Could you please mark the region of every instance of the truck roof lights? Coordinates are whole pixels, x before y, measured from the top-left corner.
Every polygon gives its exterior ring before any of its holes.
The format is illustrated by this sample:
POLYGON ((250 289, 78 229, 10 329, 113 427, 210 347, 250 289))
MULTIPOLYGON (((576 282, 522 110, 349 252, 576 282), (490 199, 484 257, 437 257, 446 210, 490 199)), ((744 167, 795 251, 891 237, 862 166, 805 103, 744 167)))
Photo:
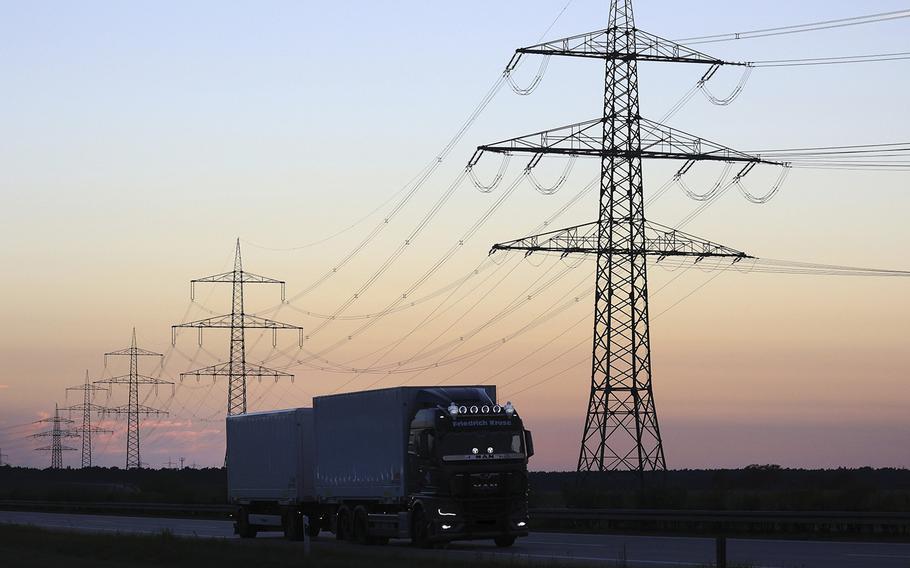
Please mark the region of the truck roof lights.
POLYGON ((508 401, 504 407, 505 413, 511 416, 515 413, 515 410, 511 402, 512 401, 508 401))
POLYGON ((453 401, 448 408, 448 411, 451 416, 456 416, 459 412, 459 408, 453 401))

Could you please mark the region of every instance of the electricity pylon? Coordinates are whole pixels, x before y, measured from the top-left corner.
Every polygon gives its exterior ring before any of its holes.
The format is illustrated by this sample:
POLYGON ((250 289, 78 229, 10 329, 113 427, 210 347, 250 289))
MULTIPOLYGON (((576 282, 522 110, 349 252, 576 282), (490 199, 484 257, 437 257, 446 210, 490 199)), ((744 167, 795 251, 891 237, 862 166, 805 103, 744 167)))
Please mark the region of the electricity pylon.
POLYGON ((302 327, 283 323, 244 313, 243 284, 281 284, 281 299, 285 301, 285 282, 243 271, 242 264, 240 242, 237 238, 234 265, 233 271, 191 280, 191 299, 194 299, 195 283, 230 283, 232 287, 232 312, 229 314, 172 326, 172 343, 176 343, 176 328, 199 328, 199 344, 202 345, 202 330, 206 328, 221 328, 230 329, 230 360, 193 371, 181 374, 181 378, 188 376, 228 377, 228 392, 227 415, 244 414, 247 410, 246 381, 248 377, 259 377, 288 378, 292 380, 294 375, 247 362, 245 348, 245 329, 272 329, 272 343, 276 346, 278 330, 298 330, 299 342, 302 346, 302 327))
POLYGON ((62 451, 75 451, 76 448, 65 446, 62 441, 65 438, 74 438, 79 436, 78 431, 69 427, 73 420, 60 417, 59 408, 55 403, 55 411, 54 416, 37 421, 41 423, 48 423, 52 425, 51 429, 46 431, 40 432, 32 435, 32 437, 39 438, 51 437, 51 445, 36 448, 36 451, 51 451, 51 469, 61 469, 63 466, 62 451), (60 425, 66 425, 65 429, 60 425))
POLYGON ((1 468, 4 464, 4 458, 8 458, 9 456, 8 454, 2 453, 2 449, 0 449, 0 466, 1 468))
POLYGON ((110 410, 103 406, 92 403, 95 392, 104 391, 110 392, 108 388, 99 386, 90 382, 88 369, 86 370, 84 384, 67 388, 66 391, 83 391, 83 400, 81 404, 69 406, 62 410, 71 411, 82 411, 82 424, 79 430, 82 438, 81 457, 81 468, 92 467, 92 439, 94 434, 104 433, 113 434, 112 430, 91 426, 91 413, 94 412, 100 415, 110 410))
POLYGON ((696 161, 710 160, 744 164, 734 179, 740 179, 759 163, 774 163, 705 140, 641 117, 639 110, 637 61, 707 64, 711 67, 747 64, 726 62, 635 28, 631 0, 611 0, 608 28, 518 49, 508 67, 513 69, 523 54, 555 55, 606 60, 606 74, 601 118, 479 147, 468 166, 473 167, 483 152, 532 154, 527 170, 534 168, 543 155, 589 156, 601 159, 601 179, 598 218, 596 222, 494 245, 492 251, 511 250, 591 254, 596 256, 596 286, 590 395, 577 467, 579 472, 620 470, 645 471, 667 469, 652 389, 646 257, 680 256, 729 258, 734 262, 750 257, 744 253, 645 220, 641 159, 650 158, 684 160, 683 171, 696 161))
POLYGON ((128 423, 127 436, 126 469, 142 467, 140 452, 140 415, 148 416, 152 415, 159 416, 169 414, 165 411, 139 404, 139 385, 152 385, 157 389, 158 385, 167 384, 173 385, 173 382, 139 374, 138 367, 138 357, 163 357, 163 355, 137 347, 135 327, 133 328, 130 348, 105 353, 105 367, 110 356, 124 356, 129 357, 129 374, 95 381, 96 384, 128 384, 128 404, 108 409, 104 412, 120 415, 126 414, 128 423))

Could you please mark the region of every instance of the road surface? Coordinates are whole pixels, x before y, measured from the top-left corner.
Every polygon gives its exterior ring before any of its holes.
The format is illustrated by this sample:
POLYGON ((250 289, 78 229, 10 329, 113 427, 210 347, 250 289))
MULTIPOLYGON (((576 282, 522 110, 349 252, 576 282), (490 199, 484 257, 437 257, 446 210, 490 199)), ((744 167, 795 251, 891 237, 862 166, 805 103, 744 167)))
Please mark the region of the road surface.
MULTIPOLYGON (((679 537, 568 534, 562 533, 535 533, 507 549, 498 549, 490 542, 453 543, 447 550, 435 551, 412 550, 414 554, 443 554, 455 557, 462 555, 476 558, 477 554, 511 556, 540 560, 576 561, 580 563, 617 564, 624 562, 627 567, 660 568, 703 566, 713 564, 714 539, 679 537)), ((728 561, 732 564, 748 565, 755 568, 910 568, 910 544, 894 543, 868 543, 743 539, 729 539, 728 544, 728 561)), ((166 529, 179 536, 207 538, 235 538, 230 521, 92 515, 11 511, 0 511, 0 523, 24 524, 48 528, 94 532, 152 534, 166 529)), ((324 533, 317 541, 332 546, 357 546, 349 543, 336 543, 330 533, 324 533)), ((393 541, 390 546, 398 550, 411 550, 405 541, 393 541)), ((280 537, 280 533, 263 533, 262 538, 280 537)))

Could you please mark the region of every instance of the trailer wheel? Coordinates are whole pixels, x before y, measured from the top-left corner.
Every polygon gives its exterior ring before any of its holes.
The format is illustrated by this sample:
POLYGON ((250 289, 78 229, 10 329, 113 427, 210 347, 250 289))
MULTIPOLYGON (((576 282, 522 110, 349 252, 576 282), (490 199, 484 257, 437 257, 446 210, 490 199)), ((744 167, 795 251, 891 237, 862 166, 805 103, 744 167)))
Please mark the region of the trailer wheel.
POLYGON ((319 536, 321 529, 322 519, 322 515, 311 515, 309 518, 309 523, 307 529, 307 533, 311 538, 315 538, 319 536))
POLYGON ((429 538, 429 525, 422 509, 418 508, 414 512, 412 516, 412 544, 420 548, 431 548, 431 544, 429 538))
POLYGON ((255 538, 257 534, 257 530, 249 524, 249 513, 245 507, 241 507, 238 511, 237 528, 237 532, 240 538, 255 538))
POLYGON ((371 544, 371 540, 368 533, 368 520, 366 510, 361 507, 359 507, 354 510, 353 521, 353 540, 362 545, 371 544))
POLYGON ((497 547, 501 547, 504 548, 512 546, 516 540, 516 536, 512 535, 503 535, 495 538, 494 541, 497 547))
POLYGON ((286 539, 294 541, 302 540, 303 529, 302 524, 302 516, 294 510, 288 510, 285 515, 284 522, 284 534, 286 539))
POLYGON ((336 540, 349 540, 352 535, 352 521, 349 507, 343 506, 338 509, 336 516, 336 540))

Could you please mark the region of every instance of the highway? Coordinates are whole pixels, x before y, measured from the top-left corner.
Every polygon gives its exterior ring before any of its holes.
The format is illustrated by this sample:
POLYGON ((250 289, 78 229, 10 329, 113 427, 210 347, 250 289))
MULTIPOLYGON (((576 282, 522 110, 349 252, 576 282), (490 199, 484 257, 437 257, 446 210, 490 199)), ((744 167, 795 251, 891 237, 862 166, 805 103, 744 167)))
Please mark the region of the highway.
MULTIPOLYGON (((536 533, 519 541, 510 549, 498 549, 490 542, 453 543, 447 550, 433 551, 412 550, 405 541, 392 541, 390 548, 419 555, 438 554, 476 558, 477 554, 511 556, 544 561, 549 559, 569 563, 608 565, 623 565, 642 568, 704 566, 713 564, 714 540, 705 538, 547 533, 536 533)), ((910 544, 771 540, 751 539, 729 539, 728 544, 728 561, 733 565, 747 565, 754 568, 910 568, 910 544)), ((6 511, 0 511, 0 523, 31 525, 53 529, 114 533, 155 534, 166 529, 179 536, 206 538, 235 538, 229 521, 6 511)), ((330 532, 324 534, 313 542, 331 546, 357 546, 334 541, 330 532)), ((280 533, 265 533, 262 538, 280 538, 280 533)))

